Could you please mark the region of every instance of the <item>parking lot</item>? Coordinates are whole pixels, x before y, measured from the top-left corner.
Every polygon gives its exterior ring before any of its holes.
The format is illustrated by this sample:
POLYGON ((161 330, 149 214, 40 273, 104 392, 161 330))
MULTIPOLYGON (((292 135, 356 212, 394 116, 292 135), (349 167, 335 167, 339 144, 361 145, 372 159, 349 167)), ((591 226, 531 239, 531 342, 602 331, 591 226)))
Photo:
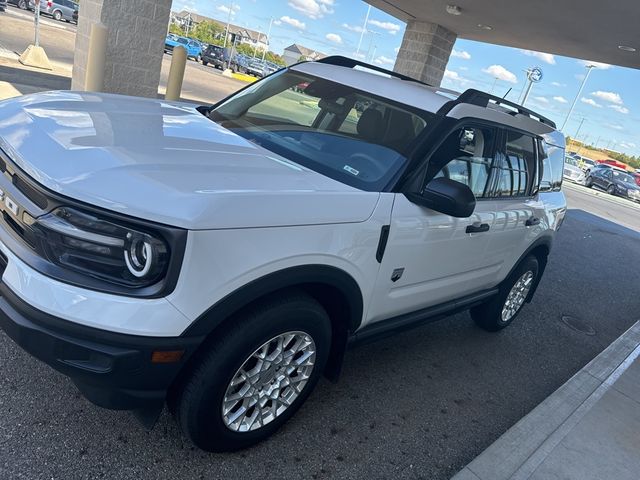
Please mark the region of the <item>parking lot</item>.
POLYGON ((255 478, 266 473, 273 477, 308 478, 449 478, 613 341, 638 319, 640 300, 637 295, 637 259, 640 254, 640 223, 637 209, 571 185, 565 188, 570 210, 553 251, 547 272, 533 303, 527 307, 513 326, 495 335, 479 330, 465 313, 350 351, 340 383, 322 382, 300 413, 271 440, 245 452, 215 456, 197 450, 184 440, 169 414, 164 413, 155 429, 147 433, 129 413, 101 410, 82 399, 68 380, 26 354, 0 332, 0 407, 0 478, 48 479, 91 478, 255 478), (561 322, 564 315, 572 316, 596 330, 595 336, 582 333, 561 322))
MULTIPOLYGON (((300 412, 272 439, 249 450, 233 454, 214 455, 197 450, 185 440, 167 411, 152 431, 145 431, 130 413, 102 410, 83 399, 70 381, 21 350, 0 331, 0 479, 92 479, 99 478, 144 479, 169 478, 191 479, 280 477, 293 478, 349 478, 448 479, 618 337, 640 317, 640 300, 637 283, 640 252, 640 208, 629 202, 581 187, 565 184, 569 212, 555 244, 546 273, 536 297, 510 328, 493 335, 477 328, 465 312, 393 337, 350 350, 339 383, 322 382, 300 412), (568 316, 574 317, 573 327, 562 321, 568 316)), ((218 71, 189 62, 184 92, 190 99, 214 102, 243 84, 221 76, 218 71)), ((30 38, 24 32, 27 21, 16 15, 0 19, 5 51, 18 51, 30 38)), ((62 63, 70 61, 67 53, 73 48, 73 27, 48 26, 51 58, 62 63)), ((170 57, 165 56, 163 67, 164 80, 170 57)))

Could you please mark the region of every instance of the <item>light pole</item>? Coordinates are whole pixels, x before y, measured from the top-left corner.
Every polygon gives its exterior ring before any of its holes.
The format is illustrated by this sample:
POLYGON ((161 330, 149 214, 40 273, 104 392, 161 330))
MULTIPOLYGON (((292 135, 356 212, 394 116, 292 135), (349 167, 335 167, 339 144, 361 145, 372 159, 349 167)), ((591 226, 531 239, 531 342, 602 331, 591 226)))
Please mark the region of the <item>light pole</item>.
POLYGON ((270 22, 267 35, 267 47, 263 50, 262 61, 264 61, 266 56, 267 50, 269 49, 270 45, 270 38, 272 26, 274 21, 273 16, 270 20, 270 22))
POLYGON ((592 69, 597 67, 594 64, 590 64, 586 66, 587 72, 582 82, 578 92, 572 104, 565 120, 560 130, 563 131, 569 120, 572 114, 576 104, 581 95, 592 69))
POLYGON ((356 57, 360 57, 360 51, 365 33, 368 32, 367 26, 371 10, 371 5, 369 5, 363 26, 356 53, 356 57))
POLYGON ((226 26, 225 33, 225 37, 224 41, 223 48, 225 48, 227 44, 229 34, 230 24, 232 14, 234 5, 233 1, 229 8, 227 25, 226 26))

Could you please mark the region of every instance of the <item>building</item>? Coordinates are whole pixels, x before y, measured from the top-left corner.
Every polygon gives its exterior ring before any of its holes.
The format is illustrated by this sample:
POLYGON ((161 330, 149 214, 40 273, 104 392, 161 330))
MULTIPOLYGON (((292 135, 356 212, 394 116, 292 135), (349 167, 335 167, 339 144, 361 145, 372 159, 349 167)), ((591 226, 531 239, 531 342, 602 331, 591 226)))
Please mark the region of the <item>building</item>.
MULTIPOLYGON (((259 51, 263 51, 268 50, 269 44, 267 35, 257 31, 231 24, 230 23, 228 34, 228 43, 245 44, 259 51)), ((226 22, 204 16, 184 10, 177 12, 171 12, 170 18, 170 22, 179 26, 187 32, 191 31, 199 24, 206 21, 214 23, 219 26, 221 31, 226 30, 227 26, 226 22)), ((224 33, 220 37, 224 39, 224 33)))
POLYGON ((301 61, 313 61, 321 59, 327 56, 325 54, 308 48, 297 44, 293 44, 285 49, 283 55, 283 60, 287 66, 297 63, 301 61))

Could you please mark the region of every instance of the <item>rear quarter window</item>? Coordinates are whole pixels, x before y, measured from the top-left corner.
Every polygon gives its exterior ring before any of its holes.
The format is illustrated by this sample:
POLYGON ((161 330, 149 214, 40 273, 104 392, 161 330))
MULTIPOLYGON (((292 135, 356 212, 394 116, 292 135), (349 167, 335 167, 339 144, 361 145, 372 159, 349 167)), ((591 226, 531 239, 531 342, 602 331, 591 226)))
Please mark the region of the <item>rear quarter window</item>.
POLYGON ((542 173, 539 191, 560 191, 562 184, 565 156, 565 149, 547 143, 543 140, 539 140, 539 162, 542 173))

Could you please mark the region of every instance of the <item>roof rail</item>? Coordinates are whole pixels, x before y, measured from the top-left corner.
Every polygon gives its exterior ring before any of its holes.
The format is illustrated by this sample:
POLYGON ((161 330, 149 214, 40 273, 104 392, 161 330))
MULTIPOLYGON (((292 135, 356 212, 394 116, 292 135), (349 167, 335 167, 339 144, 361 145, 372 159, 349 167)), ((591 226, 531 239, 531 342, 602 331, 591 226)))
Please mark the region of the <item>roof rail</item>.
POLYGON ((460 95, 457 99, 446 103, 437 113, 441 115, 446 115, 456 106, 460 104, 468 104, 475 105, 486 108, 492 102, 497 105, 502 106, 507 106, 515 109, 516 113, 524 115, 535 120, 536 119, 542 123, 556 129, 556 124, 551 120, 523 106, 511 101, 474 89, 468 89, 460 95))
POLYGON ((417 83, 431 87, 433 86, 426 83, 396 72, 388 70, 384 68, 366 63, 361 61, 346 57, 337 55, 329 56, 316 61, 316 63, 320 63, 351 68, 358 66, 394 77, 406 81, 417 83))

